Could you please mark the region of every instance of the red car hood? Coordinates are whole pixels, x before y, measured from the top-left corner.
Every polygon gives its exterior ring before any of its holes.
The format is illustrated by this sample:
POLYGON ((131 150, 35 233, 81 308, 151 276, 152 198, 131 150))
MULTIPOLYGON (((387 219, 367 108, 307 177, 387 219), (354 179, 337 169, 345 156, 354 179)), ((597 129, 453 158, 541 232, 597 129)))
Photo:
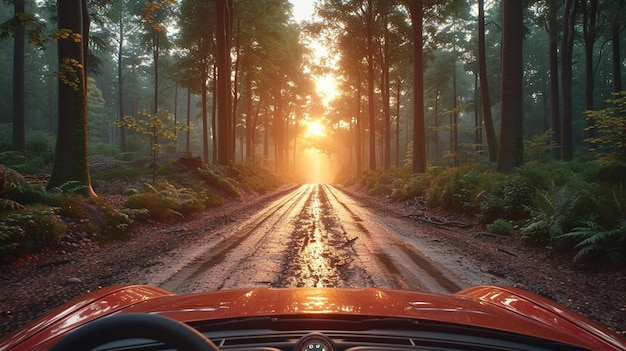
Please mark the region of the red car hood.
POLYGON ((328 314, 362 315, 384 317, 394 317, 433 321, 487 328, 526 335, 567 343, 594 350, 626 350, 626 342, 615 334, 581 316, 537 295, 519 289, 487 286, 467 289, 452 295, 443 295, 369 288, 363 289, 327 289, 319 288, 277 289, 262 288, 222 291, 185 295, 174 295, 158 288, 142 286, 106 288, 84 296, 45 315, 0 341, 0 350, 45 350, 64 334, 89 321, 114 313, 147 312, 163 315, 185 322, 215 319, 278 315, 328 314))

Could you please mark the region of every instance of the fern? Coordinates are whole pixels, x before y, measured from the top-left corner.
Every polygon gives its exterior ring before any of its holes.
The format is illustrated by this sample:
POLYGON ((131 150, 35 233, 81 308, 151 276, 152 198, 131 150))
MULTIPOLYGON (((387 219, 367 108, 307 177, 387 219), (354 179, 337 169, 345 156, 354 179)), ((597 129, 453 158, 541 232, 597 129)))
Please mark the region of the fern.
POLYGON ((577 254, 573 257, 574 262, 579 262, 593 253, 603 253, 607 254, 611 262, 618 266, 623 265, 626 260, 626 219, 622 219, 616 228, 612 229, 607 229, 594 222, 588 221, 585 226, 575 228, 568 233, 561 235, 560 238, 570 238, 579 242, 573 247, 578 249, 577 254))
POLYGON ((79 181, 69 181, 67 182, 62 184, 57 187, 52 188, 50 191, 59 195, 65 195, 81 193, 83 191, 88 188, 87 186, 79 181))
POLYGON ((23 205, 15 201, 10 199, 0 198, 0 212, 4 211, 8 211, 15 210, 23 209, 24 207, 23 205))

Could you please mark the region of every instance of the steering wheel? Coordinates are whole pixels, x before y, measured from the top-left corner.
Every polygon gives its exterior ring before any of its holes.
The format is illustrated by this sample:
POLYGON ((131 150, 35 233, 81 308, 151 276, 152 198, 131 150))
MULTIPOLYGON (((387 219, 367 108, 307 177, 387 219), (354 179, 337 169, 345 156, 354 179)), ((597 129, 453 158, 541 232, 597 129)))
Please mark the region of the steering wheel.
POLYGON ((152 314, 136 313, 120 314, 102 318, 84 325, 69 334, 48 351, 87 351, 113 341, 134 338, 142 338, 154 340, 165 344, 180 351, 218 351, 217 346, 203 335, 194 329, 182 323, 169 318, 152 314))

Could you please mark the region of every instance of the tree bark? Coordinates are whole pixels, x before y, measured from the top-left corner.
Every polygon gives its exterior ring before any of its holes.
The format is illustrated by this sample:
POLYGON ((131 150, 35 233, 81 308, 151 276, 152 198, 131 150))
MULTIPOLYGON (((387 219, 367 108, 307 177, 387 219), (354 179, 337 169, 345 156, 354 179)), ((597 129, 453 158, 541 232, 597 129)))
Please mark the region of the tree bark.
POLYGON ((232 0, 216 0, 217 26, 216 36, 217 50, 217 68, 218 72, 217 85, 217 132, 218 137, 217 144, 217 163, 224 166, 228 166, 232 163, 231 146, 231 131, 232 109, 230 95, 231 95, 230 50, 231 38, 232 0))
POLYGON ((482 107, 483 119, 487 141, 488 157, 490 161, 495 162, 497 157, 497 140, 495 132, 491 110, 491 105, 487 74, 486 55, 485 30, 484 5, 484 0, 478 0, 478 7, 479 11, 478 24, 479 68, 480 86, 480 95, 482 107))
POLYGON ((374 83, 375 76, 374 71, 374 42, 373 38, 374 34, 374 13, 372 0, 368 0, 367 11, 367 61, 368 100, 369 135, 369 170, 376 170, 376 125, 375 106, 374 83))
MULTIPOLYGON (((596 38, 596 29, 598 0, 589 0, 588 7, 585 8, 583 23, 583 32, 585 47, 585 110, 594 110, 594 104, 593 100, 594 88, 593 51, 596 38)), ((588 133, 587 137, 593 137, 593 128, 587 128, 588 133)), ((593 127, 593 119, 587 119, 587 127, 593 127)))
POLYGON ((25 51, 25 30, 22 18, 25 11, 25 7, 24 0, 15 0, 14 5, 15 28, 13 60, 13 121, 12 138, 14 150, 24 153, 26 151, 25 140, 25 75, 24 71, 25 67, 24 59, 25 51))
POLYGON ((80 182, 84 187, 81 193, 87 196, 96 196, 91 185, 88 162, 87 141, 87 116, 86 65, 86 46, 83 41, 88 40, 88 33, 83 32, 89 22, 88 15, 84 10, 84 2, 80 0, 57 0, 58 22, 58 29, 68 29, 75 35, 79 35, 81 40, 77 41, 72 37, 58 40, 58 55, 60 78, 58 84, 59 113, 58 120, 58 130, 53 169, 47 187, 49 189, 57 187, 71 181, 80 182))
POLYGON ((498 172, 505 173, 512 172, 523 163, 523 97, 522 93, 523 79, 522 47, 523 43, 523 22, 522 18, 523 8, 522 2, 518 0, 503 0, 502 57, 502 116, 500 138, 500 148, 497 168, 498 172))
POLYGON ((124 114, 124 95, 123 72, 123 58, 124 36, 125 36, 124 29, 124 22, 126 19, 122 18, 119 22, 119 33, 118 56, 117 68, 118 78, 118 119, 121 124, 120 129, 120 148, 122 152, 126 152, 126 128, 123 122, 124 114))
POLYGON ((622 25, 619 14, 623 12, 624 6, 624 0, 619 0, 617 4, 617 11, 615 11, 615 17, 614 17, 611 31, 612 51, 613 80, 614 92, 619 92, 623 90, 622 85, 621 72, 622 60, 621 62, 620 39, 620 33, 622 25))
POLYGON ((410 0, 409 7, 411 19, 413 36, 413 55, 414 59, 413 70, 414 87, 413 96, 414 105, 413 138, 412 173, 424 173, 426 170, 426 151, 425 128, 424 105, 424 63, 422 41, 423 43, 423 0, 410 0))
MULTIPOLYGON (((553 133, 552 138, 552 142, 559 146, 561 142, 560 107, 559 106, 559 83, 558 50, 557 9, 558 0, 550 0, 549 3, 548 24, 549 46, 549 78, 550 100, 550 126, 553 133)), ((556 153, 560 148, 555 148, 553 152, 556 153)), ((556 158, 560 157, 560 155, 552 154, 556 158)))
POLYGON ((356 109, 355 119, 356 139, 355 152, 356 166, 356 170, 359 174, 362 170, 362 132, 361 99, 361 77, 360 72, 357 72, 357 76, 356 109))
POLYGON ((561 121, 562 125, 561 132, 561 158, 566 161, 572 160, 573 154, 572 125, 572 89, 571 91, 572 75, 573 45, 575 32, 575 19, 578 1, 574 0, 564 0, 563 21, 562 23, 563 27, 561 45, 561 76, 562 98, 562 114, 561 121))

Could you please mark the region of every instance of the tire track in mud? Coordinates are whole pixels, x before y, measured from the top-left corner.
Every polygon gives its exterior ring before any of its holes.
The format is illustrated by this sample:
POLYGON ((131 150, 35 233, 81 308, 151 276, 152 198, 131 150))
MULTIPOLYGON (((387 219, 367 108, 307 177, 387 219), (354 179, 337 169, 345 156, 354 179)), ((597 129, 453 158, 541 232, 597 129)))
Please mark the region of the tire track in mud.
POLYGON ((347 227, 346 231, 358 231, 358 237, 363 239, 357 257, 366 257, 368 253, 376 258, 380 266, 375 267, 370 263, 366 269, 375 270, 381 270, 387 281, 377 283, 382 287, 398 288, 446 293, 453 293, 461 290, 463 284, 455 277, 451 277, 449 272, 444 272, 444 267, 440 267, 410 243, 402 240, 398 236, 391 233, 377 223, 373 218, 363 219, 345 202, 349 200, 348 196, 331 186, 326 186, 327 191, 332 195, 333 203, 337 206, 336 213, 345 212, 344 218, 352 221, 342 220, 343 225, 347 227))
MULTIPOLYGON (((192 291, 198 289, 193 285, 200 280, 207 280, 206 276, 208 271, 220 266, 232 251, 241 247, 244 241, 254 239, 252 233, 256 231, 272 217, 278 213, 279 219, 305 197, 309 191, 306 187, 299 187, 297 190, 274 202, 258 214, 247 220, 241 228, 232 228, 229 226, 220 234, 212 236, 217 237, 218 243, 213 243, 209 242, 206 246, 201 248, 199 252, 189 254, 193 258, 182 267, 168 277, 166 281, 158 283, 159 286, 169 291, 180 293, 192 291)), ((223 287, 223 283, 216 277, 210 278, 219 284, 211 290, 218 290, 223 287)), ((276 222, 269 225, 274 227, 276 222)), ((263 238, 256 238, 260 241, 263 238)), ((265 235, 271 232, 267 231, 265 235)))
POLYGON ((368 280, 362 269, 354 264, 355 252, 351 246, 356 238, 350 238, 343 229, 329 201, 326 190, 322 185, 317 185, 309 197, 300 215, 290 242, 285 267, 279 279, 273 286, 278 287, 339 287, 372 286, 372 281, 368 280))
POLYGON ((353 199, 330 185, 303 185, 280 199, 268 204, 265 208, 246 218, 219 228, 217 233, 206 232, 204 242, 197 243, 178 257, 180 261, 169 265, 169 272, 160 272, 151 283, 176 293, 183 293, 236 288, 267 287, 283 288, 288 287, 369 287, 405 289, 439 292, 457 292, 461 286, 414 246, 385 229, 373 213, 363 208, 353 199))

